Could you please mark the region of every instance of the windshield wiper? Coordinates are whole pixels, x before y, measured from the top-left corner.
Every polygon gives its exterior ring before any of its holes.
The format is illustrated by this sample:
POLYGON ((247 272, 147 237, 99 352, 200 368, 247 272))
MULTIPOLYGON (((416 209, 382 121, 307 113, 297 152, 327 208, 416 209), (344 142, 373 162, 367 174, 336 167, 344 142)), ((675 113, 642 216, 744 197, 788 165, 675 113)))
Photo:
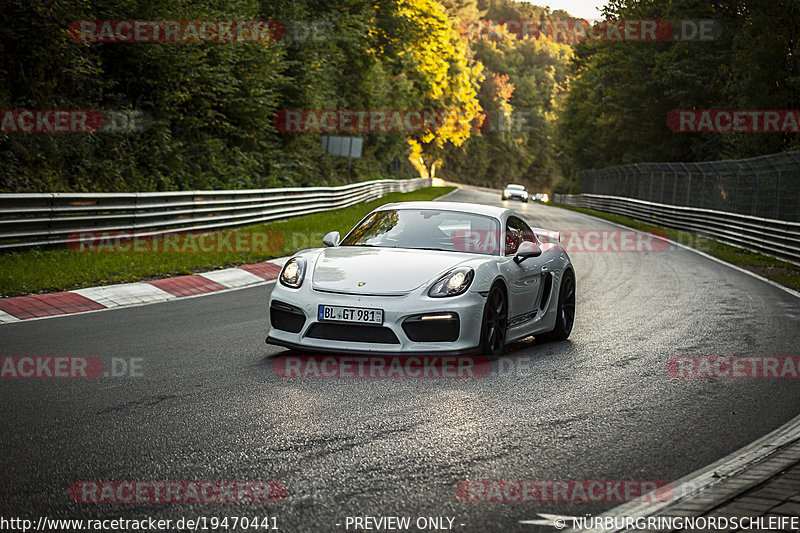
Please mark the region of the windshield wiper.
POLYGON ((365 243, 358 243, 360 244, 355 244, 341 245, 344 246, 365 247, 386 248, 399 248, 396 246, 380 245, 365 243))
POLYGON ((423 247, 409 246, 387 245, 380 245, 364 243, 360 243, 356 244, 340 245, 343 246, 364 247, 387 248, 392 248, 414 250, 443 251, 453 251, 455 250, 432 247, 423 247))

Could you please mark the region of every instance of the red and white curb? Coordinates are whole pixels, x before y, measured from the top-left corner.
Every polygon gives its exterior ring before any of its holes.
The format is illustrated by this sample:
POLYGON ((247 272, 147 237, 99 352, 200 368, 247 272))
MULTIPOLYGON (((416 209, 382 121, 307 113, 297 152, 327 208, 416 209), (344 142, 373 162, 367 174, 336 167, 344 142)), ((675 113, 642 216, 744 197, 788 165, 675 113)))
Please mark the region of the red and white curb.
POLYGON ((120 284, 87 288, 65 292, 0 299, 0 324, 16 322, 23 320, 42 318, 167 301, 185 297, 202 295, 225 290, 247 287, 265 283, 276 279, 288 257, 284 257, 260 263, 212 271, 200 274, 181 276, 150 281, 120 284))

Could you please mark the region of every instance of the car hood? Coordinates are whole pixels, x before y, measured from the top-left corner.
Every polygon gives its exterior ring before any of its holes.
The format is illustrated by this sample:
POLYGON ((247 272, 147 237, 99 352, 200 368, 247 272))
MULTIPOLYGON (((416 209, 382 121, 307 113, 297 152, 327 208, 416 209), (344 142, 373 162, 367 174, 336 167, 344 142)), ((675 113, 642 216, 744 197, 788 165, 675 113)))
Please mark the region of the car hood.
POLYGON ((457 252, 346 246, 324 249, 319 255, 314 265, 312 277, 312 285, 314 289, 342 293, 372 295, 398 295, 407 293, 430 281, 443 272, 475 256, 457 252))

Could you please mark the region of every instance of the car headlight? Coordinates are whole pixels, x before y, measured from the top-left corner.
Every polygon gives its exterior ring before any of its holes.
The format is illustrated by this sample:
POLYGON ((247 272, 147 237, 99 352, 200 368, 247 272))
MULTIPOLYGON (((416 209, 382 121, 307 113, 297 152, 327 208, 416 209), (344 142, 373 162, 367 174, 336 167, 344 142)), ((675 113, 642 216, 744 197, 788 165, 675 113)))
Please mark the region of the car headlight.
POLYGON ((295 288, 299 288, 302 284, 304 278, 306 267, 306 260, 301 257, 296 257, 289 260, 284 266, 280 275, 280 282, 287 287, 295 288))
POLYGON ((468 267, 461 267, 452 270, 441 277, 432 285, 428 292, 428 296, 433 297, 446 297, 459 295, 465 292, 471 284, 474 278, 474 270, 468 267))

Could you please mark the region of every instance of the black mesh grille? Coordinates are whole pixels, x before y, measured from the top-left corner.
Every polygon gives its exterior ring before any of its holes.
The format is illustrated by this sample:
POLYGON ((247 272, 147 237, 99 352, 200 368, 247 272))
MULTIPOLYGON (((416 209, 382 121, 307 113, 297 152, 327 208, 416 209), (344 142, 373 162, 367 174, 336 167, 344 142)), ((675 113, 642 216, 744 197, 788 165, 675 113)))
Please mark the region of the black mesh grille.
POLYGON ((452 342, 458 339, 460 332, 460 322, 457 314, 451 313, 451 318, 445 319, 443 318, 422 320, 423 315, 414 316, 405 320, 402 325, 404 331, 410 340, 416 342, 452 342))
POLYGON ((307 337, 321 339, 342 341, 379 343, 390 344, 399 344, 399 340, 390 328, 379 326, 372 326, 340 324, 316 323, 311 326, 306 334, 307 337))
POLYGON ((299 334, 303 327, 306 319, 304 313, 299 308, 277 301, 271 303, 270 312, 270 321, 273 328, 299 334))

